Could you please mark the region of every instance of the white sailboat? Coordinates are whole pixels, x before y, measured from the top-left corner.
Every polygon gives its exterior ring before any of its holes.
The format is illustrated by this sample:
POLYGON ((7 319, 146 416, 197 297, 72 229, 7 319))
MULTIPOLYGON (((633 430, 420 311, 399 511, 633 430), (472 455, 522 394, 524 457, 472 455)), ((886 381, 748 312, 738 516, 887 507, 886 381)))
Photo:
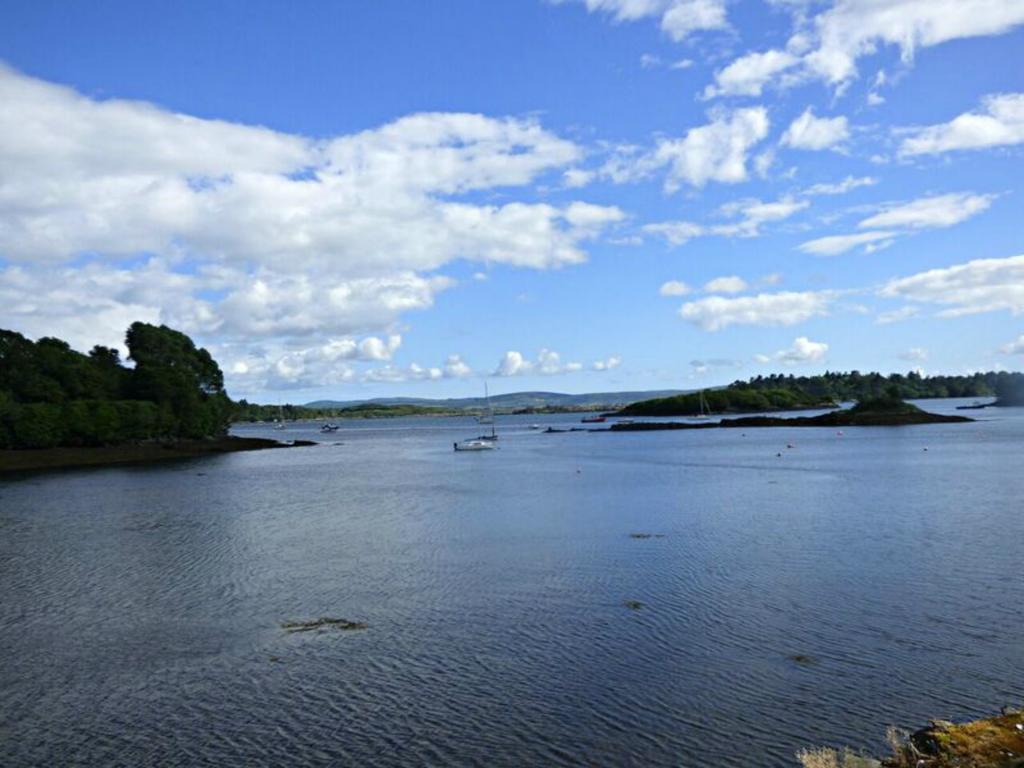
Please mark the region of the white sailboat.
POLYGON ((278 418, 275 422, 274 427, 275 430, 283 430, 287 428, 282 407, 279 403, 279 411, 278 418))
POLYGON ((482 415, 475 418, 478 424, 490 424, 490 434, 455 442, 453 446, 455 451, 481 451, 492 450, 496 448, 495 442, 498 438, 495 429, 494 411, 489 396, 489 392, 485 381, 486 412, 482 415))
POLYGON ((700 409, 699 414, 695 415, 694 418, 701 419, 708 419, 712 416, 708 408, 704 394, 704 390, 699 391, 699 407, 700 409))

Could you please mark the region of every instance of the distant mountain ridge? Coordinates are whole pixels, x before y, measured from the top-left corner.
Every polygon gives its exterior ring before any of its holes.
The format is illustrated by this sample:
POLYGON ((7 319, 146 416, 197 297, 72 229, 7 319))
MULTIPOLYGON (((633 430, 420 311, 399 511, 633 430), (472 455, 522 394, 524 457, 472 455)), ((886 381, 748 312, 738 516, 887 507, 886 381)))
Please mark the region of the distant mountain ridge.
MULTIPOLYGON (((624 406, 637 401, 685 394, 688 390, 654 390, 650 391, 630 391, 571 394, 537 391, 520 392, 492 395, 490 399, 492 406, 497 409, 509 409, 559 407, 624 406)), ((487 405, 484 397, 437 399, 402 397, 357 400, 319 400, 304 404, 309 408, 344 408, 367 404, 382 405, 411 405, 459 410, 483 409, 487 405)))

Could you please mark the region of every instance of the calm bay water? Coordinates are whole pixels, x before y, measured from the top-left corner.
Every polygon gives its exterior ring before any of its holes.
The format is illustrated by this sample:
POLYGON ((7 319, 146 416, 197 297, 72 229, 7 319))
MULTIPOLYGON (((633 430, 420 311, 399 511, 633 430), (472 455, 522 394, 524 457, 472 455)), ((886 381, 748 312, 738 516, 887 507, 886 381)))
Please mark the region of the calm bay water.
MULTIPOLYGON (((885 727, 992 714, 1003 704, 1024 702, 1024 450, 1024 409, 979 411, 977 424, 877 429, 781 429, 615 434, 542 434, 526 429, 530 422, 570 426, 571 417, 504 418, 499 451, 453 454, 452 442, 480 430, 463 418, 347 422, 332 436, 297 427, 283 433, 243 426, 237 434, 324 439, 317 447, 247 453, 159 466, 64 472, 0 480, 0 765, 582 765, 789 766, 798 747, 832 742, 881 752, 885 727), (286 634, 280 622, 323 615, 367 622, 366 631, 286 634)), ((929 410, 952 411, 955 401, 928 401, 929 410)))

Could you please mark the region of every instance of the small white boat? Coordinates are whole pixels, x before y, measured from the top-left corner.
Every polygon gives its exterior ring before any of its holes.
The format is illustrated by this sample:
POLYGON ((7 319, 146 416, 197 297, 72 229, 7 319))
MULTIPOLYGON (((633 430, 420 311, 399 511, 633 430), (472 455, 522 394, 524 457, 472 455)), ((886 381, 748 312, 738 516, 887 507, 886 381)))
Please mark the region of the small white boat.
POLYGON ((492 441, 476 438, 456 442, 453 444, 455 452, 468 451, 479 451, 494 450, 496 447, 492 441))
POLYGON ((320 431, 323 433, 335 432, 339 429, 339 425, 331 423, 326 423, 320 427, 320 431))

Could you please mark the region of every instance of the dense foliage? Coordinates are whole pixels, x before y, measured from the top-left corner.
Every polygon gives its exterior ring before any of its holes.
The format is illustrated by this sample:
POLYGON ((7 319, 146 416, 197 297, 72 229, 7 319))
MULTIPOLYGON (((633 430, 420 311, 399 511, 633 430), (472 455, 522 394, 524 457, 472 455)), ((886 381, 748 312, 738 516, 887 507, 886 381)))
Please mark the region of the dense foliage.
POLYGON ((233 406, 225 393, 221 371, 206 349, 198 349, 186 335, 167 327, 136 322, 127 331, 126 344, 133 367, 122 365, 118 351, 97 345, 86 355, 72 349, 65 341, 47 337, 34 342, 17 333, 0 329, 0 448, 42 448, 60 446, 92 446, 155 438, 201 438, 224 433, 233 406))
MULTIPOLYGON (((741 413, 818 407, 846 401, 888 398, 896 400, 953 397, 985 397, 999 394, 1001 404, 1024 403, 1024 374, 1000 372, 979 373, 967 376, 922 376, 916 373, 884 375, 854 371, 848 373, 830 372, 817 376, 772 375, 755 377, 747 381, 738 381, 724 388, 703 391, 707 409, 713 413, 741 413)), ((700 392, 639 402, 628 406, 619 413, 626 415, 651 416, 695 415, 700 413, 700 392)))
MULTIPOLYGON (((727 388, 703 391, 705 410, 715 414, 730 413, 742 413, 807 408, 830 404, 828 399, 810 395, 795 388, 769 388, 761 389, 734 385, 727 388)), ((695 415, 701 413, 701 392, 639 402, 626 407, 619 412, 624 415, 643 416, 695 415)))
POLYGON ((729 388, 774 389, 779 388, 794 389, 824 399, 840 402, 876 397, 890 391, 898 392, 898 396, 903 399, 921 399, 955 397, 984 397, 994 395, 1000 383, 1014 377, 1023 378, 1021 374, 998 372, 978 373, 964 376, 946 375, 924 376, 912 371, 906 374, 893 374, 886 376, 879 373, 862 373, 853 371, 848 373, 829 372, 816 376, 771 375, 754 377, 745 382, 735 382, 729 388), (889 390, 893 385, 898 389, 889 390))

